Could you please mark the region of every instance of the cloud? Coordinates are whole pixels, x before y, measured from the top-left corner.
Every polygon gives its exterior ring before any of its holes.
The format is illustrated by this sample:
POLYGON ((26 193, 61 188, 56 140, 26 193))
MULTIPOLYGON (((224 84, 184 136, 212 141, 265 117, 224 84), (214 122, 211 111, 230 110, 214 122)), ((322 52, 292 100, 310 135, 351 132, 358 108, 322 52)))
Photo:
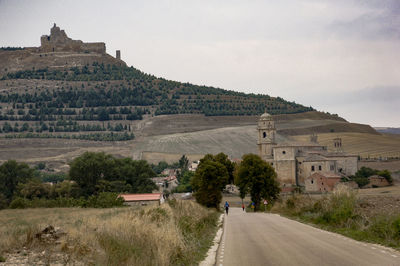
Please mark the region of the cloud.
POLYGON ((361 8, 365 8, 365 13, 349 19, 344 19, 338 18, 328 25, 327 30, 338 36, 348 38, 358 38, 370 40, 373 39, 400 39, 400 1, 396 0, 378 0, 380 1, 373 0, 365 1, 357 0, 359 1, 348 2, 347 5, 355 4, 361 8))

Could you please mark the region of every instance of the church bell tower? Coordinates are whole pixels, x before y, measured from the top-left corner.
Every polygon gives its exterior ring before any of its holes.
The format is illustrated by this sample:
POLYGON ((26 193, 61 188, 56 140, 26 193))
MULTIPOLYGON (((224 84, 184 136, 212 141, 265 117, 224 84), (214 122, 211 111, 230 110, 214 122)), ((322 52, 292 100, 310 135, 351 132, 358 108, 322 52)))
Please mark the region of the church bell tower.
POLYGON ((274 121, 271 115, 267 113, 265 113, 260 116, 257 127, 258 131, 258 141, 257 143, 260 157, 265 160, 269 160, 273 159, 273 148, 276 144, 275 139, 276 130, 274 121))

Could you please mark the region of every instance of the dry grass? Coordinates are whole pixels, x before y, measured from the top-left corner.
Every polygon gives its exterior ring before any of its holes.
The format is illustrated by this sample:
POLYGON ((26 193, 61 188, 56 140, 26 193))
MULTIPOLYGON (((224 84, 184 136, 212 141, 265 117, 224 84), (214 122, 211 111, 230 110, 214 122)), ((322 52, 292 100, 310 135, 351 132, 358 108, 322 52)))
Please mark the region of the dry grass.
MULTIPOLYGON (((378 135, 362 133, 325 133, 323 134, 318 134, 318 140, 320 144, 328 146, 328 150, 333 150, 333 139, 337 137, 343 138, 342 139, 343 150, 349 153, 359 155, 364 158, 395 157, 400 157, 400 135, 390 135, 388 134, 378 135)), ((309 141, 309 135, 303 135, 301 136, 293 136, 292 138, 298 141, 309 141)))
MULTIPOLYGON (((132 208, 98 209, 65 208, 43 209, 7 210, 0 211, 0 254, 14 254, 25 247, 29 250, 36 250, 38 254, 43 251, 55 253, 62 253, 68 256, 68 261, 74 261, 98 265, 168 265, 177 264, 192 265, 202 259, 211 242, 216 229, 217 212, 206 209, 191 201, 178 201, 172 205, 166 204, 155 206, 132 208), (58 245, 48 245, 40 242, 33 236, 48 225, 59 227, 66 233, 58 245)), ((11 255, 2 255, 6 257, 11 255)))

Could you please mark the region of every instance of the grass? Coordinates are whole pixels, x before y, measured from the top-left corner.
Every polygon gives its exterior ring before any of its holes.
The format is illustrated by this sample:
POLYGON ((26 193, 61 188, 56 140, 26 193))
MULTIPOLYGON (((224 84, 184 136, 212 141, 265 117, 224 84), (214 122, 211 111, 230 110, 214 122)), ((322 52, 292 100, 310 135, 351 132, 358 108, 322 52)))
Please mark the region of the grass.
POLYGON ((326 230, 333 231, 361 241, 376 243, 395 248, 400 249, 400 214, 385 215, 379 214, 373 216, 369 216, 362 212, 359 206, 359 200, 357 192, 347 189, 349 188, 339 186, 332 194, 326 195, 320 198, 311 197, 306 195, 294 195, 278 203, 272 208, 272 212, 276 212, 303 222, 314 224, 326 230))
POLYGON ((169 204, 164 204, 160 206, 154 206, 131 208, 101 209, 63 208, 43 209, 7 210, 0 211, 0 255, 7 259, 7 254, 14 254, 24 248, 41 253, 44 249, 48 253, 57 254, 61 253, 68 256, 68 261, 99 265, 194 265, 202 260, 211 244, 217 228, 217 219, 219 214, 215 211, 206 209, 191 201, 173 201, 169 204), (59 245, 48 245, 39 242, 34 235, 48 225, 61 228, 67 235, 60 239, 59 245))

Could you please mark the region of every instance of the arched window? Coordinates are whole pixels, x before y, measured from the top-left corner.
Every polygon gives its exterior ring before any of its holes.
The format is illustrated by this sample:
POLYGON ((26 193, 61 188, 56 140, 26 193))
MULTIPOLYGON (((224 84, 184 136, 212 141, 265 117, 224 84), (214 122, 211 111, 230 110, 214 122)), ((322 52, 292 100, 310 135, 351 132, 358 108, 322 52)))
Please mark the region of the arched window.
POLYGON ((267 137, 267 133, 265 132, 263 132, 263 138, 266 138, 267 137))

